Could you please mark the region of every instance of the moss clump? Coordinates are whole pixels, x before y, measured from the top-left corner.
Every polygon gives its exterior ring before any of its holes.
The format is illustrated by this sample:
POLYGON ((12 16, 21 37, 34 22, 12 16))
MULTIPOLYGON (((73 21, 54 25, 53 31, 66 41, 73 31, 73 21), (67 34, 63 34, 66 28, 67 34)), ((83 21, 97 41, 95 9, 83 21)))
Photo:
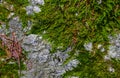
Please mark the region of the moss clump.
POLYGON ((25 69, 25 65, 24 65, 22 60, 21 62, 20 64, 22 64, 20 66, 22 67, 20 68, 19 69, 18 62, 18 61, 14 59, 10 59, 6 60, 7 55, 6 54, 4 51, 5 50, 0 49, 0 78, 19 78, 19 76, 18 72, 22 71, 21 70, 21 69, 25 69))
POLYGON ((106 43, 104 42, 108 41, 108 35, 118 31, 120 27, 119 28, 120 20, 119 15, 120 15, 119 11, 120 11, 118 8, 119 8, 119 1, 117 0, 102 1, 101 5, 100 3, 99 5, 98 2, 94 0, 86 0, 82 1, 76 0, 72 1, 74 0, 67 1, 63 0, 58 1, 60 0, 53 1, 55 0, 45 0, 45 5, 41 7, 42 11, 34 16, 34 19, 36 19, 33 27, 31 31, 31 33, 35 33, 40 34, 42 35, 45 30, 46 32, 43 36, 51 42, 53 46, 53 49, 55 49, 59 47, 60 46, 62 46, 62 49, 66 49, 68 46, 72 46, 76 49, 80 49, 81 45, 82 47, 85 41, 86 42, 90 41, 94 43, 106 43))
MULTIPOLYGON (((66 50, 66 48, 71 47, 72 47, 72 51, 70 53, 71 57, 73 57, 77 58, 80 62, 81 64, 78 65, 78 67, 71 71, 69 71, 63 76, 67 78, 68 78, 69 75, 74 75, 79 77, 82 78, 86 77, 90 78, 103 77, 101 78, 114 77, 118 77, 119 75, 119 71, 117 71, 111 74, 107 69, 110 64, 111 66, 113 62, 112 61, 106 62, 105 63, 103 57, 107 52, 107 48, 109 44, 109 42, 108 35, 112 35, 116 33, 119 33, 120 25, 120 1, 118 0, 108 0, 100 2, 99 2, 95 0, 68 0, 45 0, 45 5, 43 6, 41 6, 41 11, 40 13, 36 13, 33 19, 34 19, 34 24, 32 28, 31 33, 33 33, 43 35, 44 39, 50 41, 53 48, 52 47, 52 52, 54 52, 58 49, 62 50, 66 50), (83 45, 88 42, 92 42, 93 44, 93 49, 91 53, 90 53, 87 51, 85 49, 83 45), (98 44, 103 44, 105 48, 106 49, 104 53, 102 53, 96 48, 98 44), (74 56, 74 55, 76 52, 76 50, 79 54, 78 56, 74 56)), ((119 64, 118 60, 117 63, 118 64, 119 64)))
POLYGON ((29 4, 28 0, 4 0, 0 5, 1 10, 0 11, 0 22, 2 22, 8 26, 9 28, 8 24, 9 20, 10 20, 14 17, 19 16, 20 18, 21 23, 22 21, 22 25, 23 27, 27 26, 28 20, 30 21, 31 19, 30 20, 31 17, 27 15, 26 16, 26 12, 25 7, 29 4), (10 13, 14 13, 14 15, 12 17, 8 18, 8 17, 10 13))

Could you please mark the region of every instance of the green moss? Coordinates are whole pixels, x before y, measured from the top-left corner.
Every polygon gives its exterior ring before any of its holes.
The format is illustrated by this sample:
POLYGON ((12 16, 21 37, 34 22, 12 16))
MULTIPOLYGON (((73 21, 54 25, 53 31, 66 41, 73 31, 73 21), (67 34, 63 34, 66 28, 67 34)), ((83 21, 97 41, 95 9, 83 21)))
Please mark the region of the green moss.
MULTIPOLYGON (((12 17, 9 19, 7 18, 11 11, 15 13, 14 17, 15 16, 19 16, 22 22, 23 27, 27 26, 27 21, 29 20, 33 21, 34 26, 33 24, 32 30, 28 34, 33 33, 42 35, 44 39, 48 40, 51 44, 52 48, 51 52, 54 52, 59 49, 62 50, 67 50, 65 49, 72 46, 72 50, 73 51, 69 52, 70 57, 65 61, 67 62, 72 58, 77 58, 80 62, 80 63, 77 67, 70 71, 69 71, 62 76, 66 78, 70 76, 77 76, 81 78, 87 77, 90 78, 97 78, 95 77, 102 78, 118 78, 120 69, 119 71, 120 64, 119 60, 112 59, 111 61, 104 61, 103 57, 106 55, 109 43, 108 34, 114 35, 115 33, 119 33, 120 25, 120 0, 108 0, 104 1, 102 0, 102 3, 100 4, 95 0, 49 0, 45 0, 45 5, 41 6, 41 13, 36 13, 33 17, 32 15, 30 16, 26 15, 25 7, 29 4, 28 0, 4 0, 8 3, 6 5, 2 4, 0 4, 0 9, 1 7, 0 14, 0 22, 4 22, 7 24, 10 19, 12 19, 12 17), (92 42, 93 44, 93 50, 91 53, 85 50, 84 46, 83 45, 88 42, 92 42), (103 54, 96 48, 98 44, 103 44, 106 50, 103 54), (115 70, 116 71, 112 73, 108 71, 108 69, 109 65, 113 65, 112 66, 115 70), (15 6, 13 10, 7 8, 11 5, 15 6), (77 52, 79 53, 76 57, 75 53, 77 52)), ((18 74, 17 73, 18 67, 16 62, 13 66, 12 68, 11 65, 0 62, 1 67, 0 72, 0 76, 3 77, 12 77, 16 78, 18 74), (11 69, 11 71, 9 70, 7 69, 11 69)), ((0 51, 0 56, 4 55, 4 51, 0 51)))
MULTIPOLYGON (((107 78, 111 77, 109 78, 119 77, 119 71, 116 67, 112 66, 114 69, 115 67, 115 72, 109 72, 109 66, 113 65, 117 66, 115 64, 111 64, 114 62, 108 61, 104 61, 103 57, 101 57, 105 54, 103 52, 102 54, 99 50, 95 55, 91 55, 91 53, 87 52, 81 52, 77 58, 80 62, 80 64, 75 68, 71 71, 69 71, 65 74, 63 76, 64 78, 68 78, 70 76, 76 76, 80 78, 86 78, 84 77, 91 78, 97 78, 95 77, 100 78, 107 78)), ((119 66, 120 64, 119 64, 120 62, 118 62, 117 63, 119 66)))
POLYGON ((19 78, 19 76, 18 72, 24 69, 26 69, 25 64, 24 66, 22 59, 21 62, 21 66, 20 64, 21 68, 22 69, 19 69, 18 62, 17 60, 11 59, 6 60, 6 56, 7 56, 5 52, 1 49, 0 50, 0 78, 19 78), (10 65, 10 62, 14 62, 12 63, 10 65))
POLYGON ((85 0, 83 1, 76 0, 72 1, 73 0, 67 1, 60 1, 46 0, 45 4, 42 8, 42 12, 35 14, 37 15, 33 18, 36 19, 36 20, 33 27, 31 31, 31 33, 43 34, 43 30, 47 32, 43 35, 45 39, 47 39, 51 42, 53 43, 53 50, 57 48, 59 46, 65 46, 61 49, 65 49, 69 46, 79 46, 77 47, 75 48, 78 49, 80 48, 78 47, 83 44, 81 42, 87 41, 98 42, 103 42, 108 41, 108 34, 112 33, 110 32, 114 33, 114 31, 118 29, 119 31, 119 23, 118 21, 120 20, 118 16, 119 14, 119 12, 116 16, 116 12, 114 12, 114 8, 115 8, 119 5, 119 1, 103 1, 102 4, 98 4, 97 1, 92 0, 90 1, 85 0))
POLYGON ((18 1, 14 0, 5 0, 4 2, 0 4, 0 9, 1 7, 0 14, 0 21, 3 22, 8 25, 9 20, 13 18, 14 17, 19 16, 20 17, 20 21, 24 24, 21 25, 24 27, 28 26, 27 25, 28 20, 31 20, 31 17, 26 14, 26 12, 25 7, 29 4, 28 0, 16 0, 18 1), (10 13, 14 13, 14 15, 10 18, 8 18, 8 17, 10 13))
MULTIPOLYGON (((113 77, 111 78, 118 77, 119 75, 119 71, 117 71, 113 73, 109 72, 108 69, 109 65, 112 65, 113 63, 112 61, 106 62, 104 60, 104 55, 108 54, 107 53, 109 42, 108 35, 113 35, 119 33, 120 25, 120 9, 117 8, 120 8, 120 1, 118 0, 108 0, 104 1, 102 0, 102 3, 100 4, 95 0, 81 0, 83 1, 77 0, 68 0, 70 1, 62 0, 45 0, 45 5, 43 6, 41 6, 41 11, 40 13, 36 13, 34 17, 34 24, 32 28, 31 33, 39 34, 43 36, 43 38, 51 42, 52 47, 52 51, 50 52, 54 52, 59 49, 62 50, 67 50, 65 49, 71 46, 73 51, 69 52, 70 56, 70 58, 68 58, 68 60, 74 57, 75 58, 77 58, 80 62, 80 64, 76 68, 72 70, 67 72, 63 77, 67 78, 74 75, 79 77, 80 78, 97 78, 95 77, 102 78, 106 78, 113 77), (86 51, 83 45, 88 42, 92 42, 93 44, 93 51, 90 53, 86 51), (106 52, 102 53, 97 49, 97 45, 99 44, 103 44, 105 48, 106 52), (79 55, 75 56, 75 54, 77 51, 79 55)), ((118 60, 117 62, 116 60, 117 64, 119 64, 118 60)))

